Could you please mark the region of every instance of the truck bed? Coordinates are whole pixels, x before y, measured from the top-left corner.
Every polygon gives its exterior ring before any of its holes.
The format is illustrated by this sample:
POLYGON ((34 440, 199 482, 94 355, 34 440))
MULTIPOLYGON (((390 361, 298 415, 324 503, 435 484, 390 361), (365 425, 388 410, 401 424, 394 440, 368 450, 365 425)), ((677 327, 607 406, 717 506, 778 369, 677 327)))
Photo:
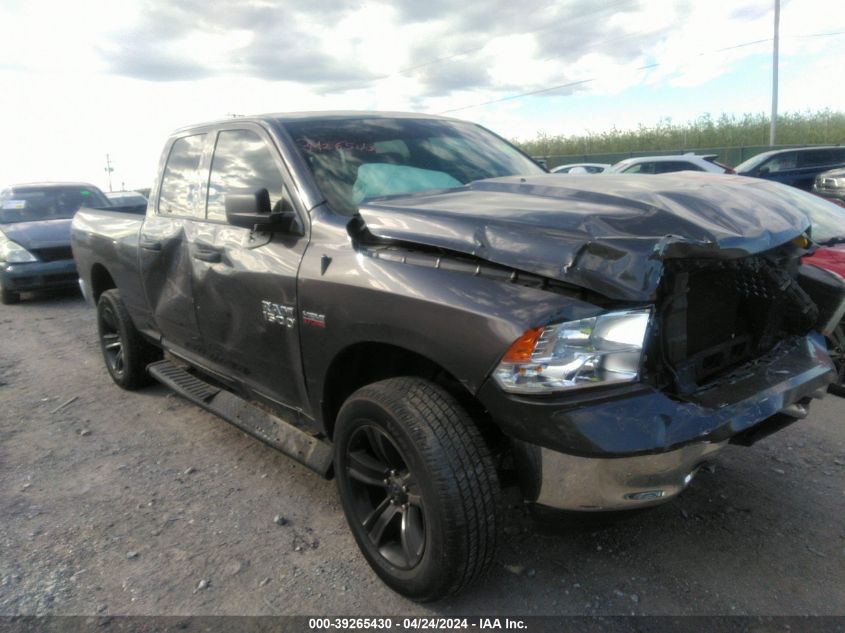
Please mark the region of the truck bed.
POLYGON ((135 319, 148 315, 139 268, 139 236, 145 215, 139 215, 131 206, 124 209, 120 207, 100 208, 82 208, 74 217, 71 229, 71 242, 75 259, 86 298, 94 304, 103 288, 116 287, 120 289, 124 302, 135 319))

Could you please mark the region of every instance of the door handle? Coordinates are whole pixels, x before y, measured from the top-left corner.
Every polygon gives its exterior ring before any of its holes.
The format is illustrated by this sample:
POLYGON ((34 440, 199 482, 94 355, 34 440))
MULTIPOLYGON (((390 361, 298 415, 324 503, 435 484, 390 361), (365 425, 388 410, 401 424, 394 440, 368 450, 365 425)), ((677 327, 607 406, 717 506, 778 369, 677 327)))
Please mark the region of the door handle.
POLYGON ((139 244, 142 249, 152 251, 161 251, 162 247, 162 242, 141 238, 139 244))
POLYGON ((211 263, 219 263, 222 259, 220 250, 209 248, 197 248, 195 247, 193 251, 192 257, 198 260, 211 263))

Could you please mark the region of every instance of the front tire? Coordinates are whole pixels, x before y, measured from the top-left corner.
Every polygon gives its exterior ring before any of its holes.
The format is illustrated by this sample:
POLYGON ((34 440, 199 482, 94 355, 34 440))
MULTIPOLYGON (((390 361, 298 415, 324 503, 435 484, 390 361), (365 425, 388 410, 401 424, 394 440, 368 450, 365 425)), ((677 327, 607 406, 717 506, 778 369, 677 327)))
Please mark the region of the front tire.
POLYGON ((429 381, 411 377, 388 379, 359 389, 345 402, 338 415, 334 438, 337 487, 348 523, 365 559, 388 586, 405 596, 422 603, 458 593, 488 569, 494 558, 499 521, 499 484, 491 455, 471 417, 449 393, 429 381))
POLYGON ((149 384, 151 380, 146 372, 146 365, 161 358, 161 351, 143 339, 135 327, 117 289, 111 289, 102 293, 97 304, 97 321, 101 348, 107 369, 114 382, 123 389, 134 390, 149 384))
POLYGON ((16 292, 5 289, 0 286, 0 301, 4 305, 11 305, 16 304, 20 302, 20 294, 16 292))
POLYGON ((837 381, 828 386, 828 391, 833 394, 841 397, 845 397, 845 323, 840 323, 829 339, 829 351, 832 359, 837 370, 837 381))

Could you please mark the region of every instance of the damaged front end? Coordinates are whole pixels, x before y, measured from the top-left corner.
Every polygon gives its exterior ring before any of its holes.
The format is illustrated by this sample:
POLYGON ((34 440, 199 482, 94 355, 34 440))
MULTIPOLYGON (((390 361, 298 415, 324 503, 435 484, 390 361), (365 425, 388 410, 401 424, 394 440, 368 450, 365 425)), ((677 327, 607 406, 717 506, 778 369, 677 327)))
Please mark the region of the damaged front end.
POLYGON ((770 251, 746 257, 672 259, 666 260, 639 387, 583 395, 579 399, 529 403, 527 399, 498 399, 496 406, 505 406, 503 420, 522 408, 522 419, 511 431, 516 431, 515 451, 522 485, 528 499, 542 506, 573 510, 615 510, 660 504, 685 489, 702 463, 729 443, 747 446, 805 417, 811 400, 822 397, 836 374, 821 333, 835 326, 845 308, 845 288, 836 278, 818 273, 816 268, 800 266, 801 248, 791 243, 770 251), (529 439, 528 424, 545 428, 545 437, 529 439))
POLYGON ((845 306, 845 292, 839 281, 800 264, 800 257, 806 253, 798 239, 783 246, 757 255, 728 259, 684 259, 667 261, 660 293, 655 345, 659 358, 654 366, 658 380, 671 395, 709 409, 719 409, 742 397, 749 399, 777 384, 803 388, 778 401, 779 410, 763 419, 759 413, 747 421, 744 430, 736 423, 721 435, 736 444, 749 445, 797 420, 806 417, 810 400, 824 396, 825 381, 832 380, 831 363, 817 333, 828 334, 838 321, 845 306), (814 365, 824 372, 814 380, 806 381, 806 370, 814 365))
POLYGON ((789 244, 779 249, 758 255, 728 259, 673 259, 665 261, 665 271, 659 292, 657 330, 660 361, 654 369, 668 375, 671 391, 681 397, 686 397, 715 383, 731 369, 764 356, 778 344, 807 335, 819 322, 819 308, 798 282, 799 248, 789 244))
POLYGON ((836 375, 824 338, 845 312, 845 286, 835 277, 799 263, 812 246, 806 234, 808 223, 797 202, 772 185, 740 178, 685 175, 654 179, 608 178, 587 180, 499 179, 444 192, 385 199, 362 207, 363 234, 382 245, 432 251, 438 263, 465 259, 475 275, 499 266, 503 283, 520 283, 529 275, 544 280, 539 289, 581 302, 580 313, 568 312, 559 299, 551 300, 546 321, 521 323, 524 333, 507 347, 476 395, 492 419, 511 438, 524 495, 537 504, 570 510, 616 510, 660 503, 683 490, 704 460, 729 443, 748 445, 805 416, 811 399, 822 397, 836 375), (594 312, 584 314, 584 302, 594 305, 594 312))

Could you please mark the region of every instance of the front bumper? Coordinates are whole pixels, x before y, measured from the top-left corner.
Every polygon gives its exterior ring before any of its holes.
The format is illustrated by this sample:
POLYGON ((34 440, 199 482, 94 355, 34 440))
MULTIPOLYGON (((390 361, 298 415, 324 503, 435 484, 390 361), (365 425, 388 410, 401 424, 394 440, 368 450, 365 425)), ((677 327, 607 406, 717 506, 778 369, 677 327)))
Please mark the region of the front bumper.
POLYGON ((45 289, 71 287, 77 284, 78 277, 76 265, 73 259, 48 262, 6 263, 0 264, 0 280, 4 289, 15 292, 31 291, 45 289))
POLYGON ((811 192, 822 197, 841 201, 845 201, 845 189, 841 188, 821 188, 814 185, 811 190, 811 192))
POLYGON ((747 444, 803 416, 803 407, 812 397, 821 397, 836 375, 822 336, 815 333, 785 340, 767 354, 683 400, 672 397, 654 388, 638 385, 591 394, 586 392, 567 398, 530 398, 508 395, 489 384, 482 389, 481 398, 503 430, 514 440, 516 459, 523 491, 528 500, 556 508, 579 510, 611 510, 652 505, 665 501, 682 490, 701 463, 731 440, 747 444))
MULTIPOLYGON (((529 500, 543 507, 579 511, 613 511, 645 507, 660 504, 679 494, 690 482, 698 469, 704 462, 727 444, 727 440, 720 442, 704 442, 692 444, 664 453, 618 458, 589 458, 566 454, 543 448, 535 455, 532 467, 536 470, 529 475, 535 480, 528 483, 533 491, 529 500)), ((521 450, 531 452, 534 447, 522 446, 521 450)), ((523 462, 520 475, 525 477, 525 463, 523 462)))

